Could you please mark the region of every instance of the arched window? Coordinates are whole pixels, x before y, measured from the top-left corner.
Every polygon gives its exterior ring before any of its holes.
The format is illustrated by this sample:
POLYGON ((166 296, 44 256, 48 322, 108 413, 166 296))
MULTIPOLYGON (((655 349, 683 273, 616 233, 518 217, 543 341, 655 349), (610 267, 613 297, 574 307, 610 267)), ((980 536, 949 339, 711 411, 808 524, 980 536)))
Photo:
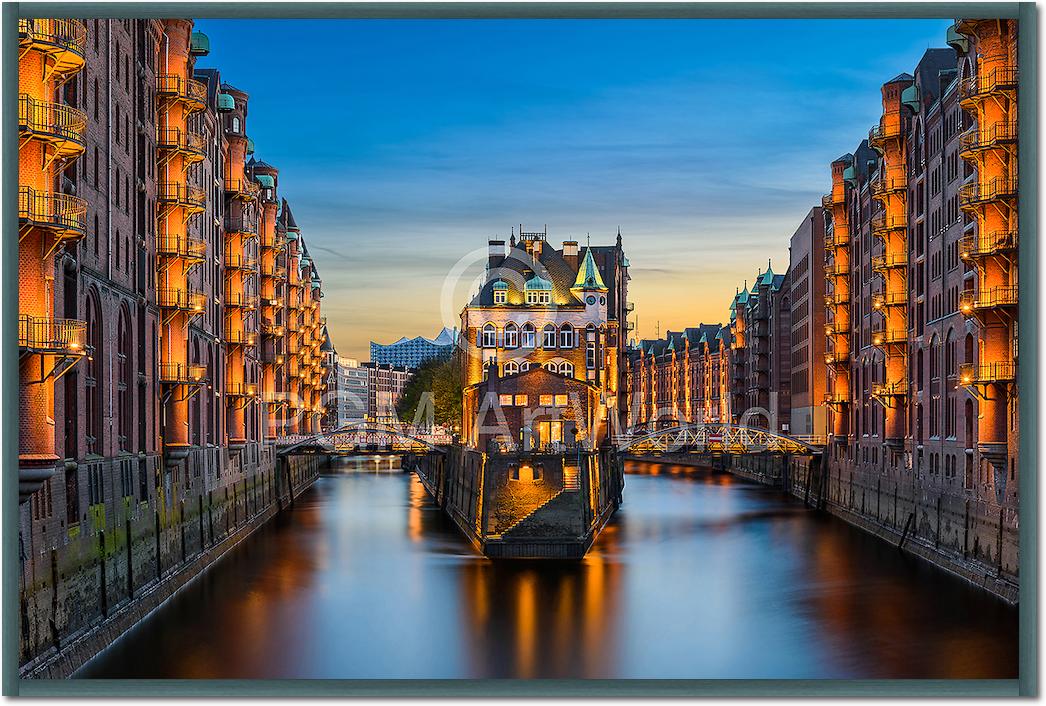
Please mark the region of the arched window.
POLYGON ((507 349, 513 349, 519 347, 519 330, 517 324, 510 322, 506 324, 504 331, 504 347, 507 349))
POLYGON ((519 373, 519 364, 515 361, 508 361, 504 366, 504 375, 513 375, 519 373))
POLYGON ((560 331, 559 347, 563 349, 569 349, 574 347, 574 327, 569 323, 564 323, 560 331))
POLYGON ((530 370, 531 364, 529 361, 524 361, 519 364, 519 372, 526 372, 530 370))
POLYGON ((234 116, 232 119, 232 132, 239 135, 240 129, 240 120, 238 116, 234 116))
POLYGON ((562 375, 573 378, 574 376, 575 369, 573 364, 569 362, 564 362, 560 364, 559 373, 562 375))
POLYGON ((557 363, 553 361, 549 361, 544 364, 543 367, 550 372, 555 373, 559 373, 559 367, 557 363))
POLYGON ((547 324, 543 329, 543 343, 542 347, 546 349, 553 349, 556 347, 557 335, 556 327, 552 324, 547 324))
POLYGON ((521 330, 521 344, 523 348, 535 348, 536 331, 534 326, 528 322, 524 324, 521 330))
POLYGON ((132 384, 132 337, 130 326, 129 314, 126 307, 121 307, 119 317, 117 347, 117 400, 118 408, 117 415, 119 431, 118 440, 120 451, 127 451, 129 442, 132 435, 132 413, 131 406, 132 384))
POLYGON ((97 454, 102 447, 100 416, 102 412, 102 382, 100 374, 104 354, 103 345, 103 328, 96 294, 93 289, 87 296, 85 313, 86 325, 86 337, 89 347, 87 362, 86 389, 86 407, 85 411, 86 421, 86 442, 88 454, 97 454))
POLYGON ((481 346, 485 348, 492 348, 496 347, 496 328, 492 323, 488 323, 483 326, 482 331, 481 346))

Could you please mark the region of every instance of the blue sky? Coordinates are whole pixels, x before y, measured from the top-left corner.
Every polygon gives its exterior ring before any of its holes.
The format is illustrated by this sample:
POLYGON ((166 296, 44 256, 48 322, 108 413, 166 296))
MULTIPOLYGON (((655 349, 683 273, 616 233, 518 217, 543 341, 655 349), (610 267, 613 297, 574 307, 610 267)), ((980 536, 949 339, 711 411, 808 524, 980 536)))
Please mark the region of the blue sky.
POLYGON ((948 20, 567 20, 307 20, 199 20, 196 26, 211 38, 211 54, 197 65, 218 67, 226 81, 250 94, 247 128, 260 158, 280 168, 280 192, 289 200, 325 282, 324 309, 339 353, 367 360, 367 341, 436 334, 464 302, 468 286, 453 287, 453 302, 440 303, 446 274, 460 258, 520 223, 538 230, 547 222, 550 241, 591 238, 593 244, 610 243, 620 225, 632 268, 631 288, 641 336, 723 319, 734 288, 772 259, 775 272, 786 268, 788 239, 807 211, 829 190, 829 161, 855 148, 881 113, 879 88, 885 80, 913 68, 926 48, 943 46, 948 20))

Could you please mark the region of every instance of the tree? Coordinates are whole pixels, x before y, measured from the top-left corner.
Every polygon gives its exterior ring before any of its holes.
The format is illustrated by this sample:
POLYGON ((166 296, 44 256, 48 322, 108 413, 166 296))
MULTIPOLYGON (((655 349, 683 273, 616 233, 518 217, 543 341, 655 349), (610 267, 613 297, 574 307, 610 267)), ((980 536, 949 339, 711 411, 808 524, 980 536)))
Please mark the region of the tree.
MULTIPOLYGON (((460 366, 455 355, 448 360, 434 360, 428 361, 420 366, 405 386, 396 407, 398 417, 402 422, 413 423, 426 393, 430 393, 433 410, 433 420, 436 424, 450 428, 460 423, 462 410, 462 382, 460 366)), ((423 414, 422 422, 427 421, 423 414)))

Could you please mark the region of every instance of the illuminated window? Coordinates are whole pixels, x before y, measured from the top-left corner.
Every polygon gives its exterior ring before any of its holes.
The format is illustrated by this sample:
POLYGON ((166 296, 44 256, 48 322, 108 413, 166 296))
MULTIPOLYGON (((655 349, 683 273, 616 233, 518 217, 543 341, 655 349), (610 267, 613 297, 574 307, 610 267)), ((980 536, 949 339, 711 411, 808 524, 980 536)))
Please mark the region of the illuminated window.
POLYGON ((596 365, 596 345, 594 341, 588 341, 586 348, 586 367, 590 370, 595 369, 596 365))
POLYGON ((519 365, 514 361, 510 361, 505 364, 504 369, 504 375, 513 375, 519 373, 519 365))
POLYGON ((519 368, 520 372, 525 372, 530 370, 531 365, 529 361, 524 361, 519 364, 519 368))
POLYGON ((555 373, 559 373, 559 367, 557 363, 553 361, 554 362, 548 362, 543 365, 544 368, 551 372, 555 373))
POLYGON ((523 325, 521 332, 522 336, 522 347, 527 348, 535 348, 536 331, 534 325, 527 323, 523 325))
POLYGON ((507 291, 501 290, 495 290, 494 293, 494 304, 503 304, 507 303, 507 291))
POLYGON ((482 338, 481 345, 485 348, 491 348, 496 347, 496 328, 492 323, 488 323, 483 326, 482 333, 482 338))
POLYGON ((556 394, 555 397, 555 406, 559 407, 563 407, 567 406, 568 402, 568 394, 556 394))
POLYGON ((507 349, 513 349, 519 347, 519 330, 516 324, 512 322, 506 324, 504 331, 504 347, 507 349))
POLYGON ((549 394, 541 394, 540 397, 540 406, 547 407, 551 407, 553 404, 553 395, 549 394))
POLYGON ((512 406, 513 402, 513 395, 509 394, 500 394, 499 397, 499 402, 500 406, 505 407, 512 406))
POLYGON ((574 364, 567 362, 565 362, 560 365, 559 374, 569 377, 574 377, 575 371, 574 364))
POLYGON ((574 347, 574 329, 569 323, 565 323, 560 331, 560 336, 559 347, 566 349, 574 347))
POLYGON ((557 333, 555 326, 550 323, 543 328, 543 348, 548 349, 553 349, 556 347, 557 333))
POLYGON ((528 403, 528 396, 525 394, 516 394, 515 397, 515 405, 525 407, 528 403))

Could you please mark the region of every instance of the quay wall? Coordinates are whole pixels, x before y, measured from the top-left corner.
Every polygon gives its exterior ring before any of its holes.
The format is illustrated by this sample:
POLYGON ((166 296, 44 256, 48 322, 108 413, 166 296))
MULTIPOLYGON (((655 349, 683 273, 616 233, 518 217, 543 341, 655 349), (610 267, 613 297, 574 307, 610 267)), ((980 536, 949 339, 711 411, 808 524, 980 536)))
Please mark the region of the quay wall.
MULTIPOLYGON (((89 523, 82 522, 31 553, 22 546, 20 585, 20 677, 25 678, 66 678, 202 572, 311 486, 328 460, 323 455, 277 458, 273 445, 264 445, 257 455, 199 448, 189 457, 187 477, 199 482, 154 488, 145 501, 135 502, 133 496, 113 507, 94 508, 89 523), (225 482, 205 482, 207 472, 225 482)), ((100 469, 119 474, 120 468, 100 469)), ((150 465, 159 468, 157 457, 150 465)))

